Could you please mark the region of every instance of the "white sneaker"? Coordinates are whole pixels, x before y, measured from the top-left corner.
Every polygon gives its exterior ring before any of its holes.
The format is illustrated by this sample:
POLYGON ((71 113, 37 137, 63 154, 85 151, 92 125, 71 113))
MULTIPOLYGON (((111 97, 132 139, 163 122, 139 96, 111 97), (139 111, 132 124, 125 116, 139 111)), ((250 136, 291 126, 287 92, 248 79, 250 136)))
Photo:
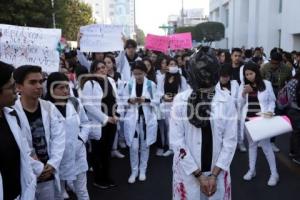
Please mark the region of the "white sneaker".
POLYGON ((273 143, 271 143, 272 148, 273 152, 278 153, 276 152, 280 152, 280 149, 273 143))
POLYGON ((140 173, 139 176, 139 181, 145 181, 146 180, 146 176, 145 173, 140 173))
POLYGON ((268 181, 268 186, 276 186, 279 181, 279 175, 277 174, 271 174, 271 175, 268 181))
POLYGON ((164 150, 159 148, 158 148, 156 152, 156 156, 163 156, 164 151, 163 153, 164 150))
POLYGON ((111 156, 117 158, 124 158, 125 156, 117 150, 113 150, 112 152, 111 150, 111 156))
POLYGON ((241 143, 238 145, 240 152, 247 152, 247 150, 244 144, 245 143, 241 143))
POLYGON ((251 172, 250 170, 244 175, 243 179, 247 181, 249 181, 253 179, 256 175, 256 172, 251 172))
POLYGON ((123 149, 125 149, 127 146, 125 142, 121 141, 120 143, 119 141, 119 146, 123 149))
POLYGON ((132 173, 129 178, 128 181, 128 183, 132 184, 135 183, 137 175, 132 173))
POLYGON ((167 157, 173 154, 173 151, 171 150, 167 150, 164 154, 163 152, 163 156, 166 157, 167 157))

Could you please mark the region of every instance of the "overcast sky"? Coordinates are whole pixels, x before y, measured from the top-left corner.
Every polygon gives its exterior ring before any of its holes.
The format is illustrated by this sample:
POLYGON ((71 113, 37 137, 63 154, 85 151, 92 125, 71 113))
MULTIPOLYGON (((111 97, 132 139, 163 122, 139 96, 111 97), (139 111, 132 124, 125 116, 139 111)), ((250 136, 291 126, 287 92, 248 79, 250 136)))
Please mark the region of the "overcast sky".
MULTIPOLYGON (((174 14, 179 15, 181 10, 182 0, 136 0, 136 22, 138 26, 146 33, 144 34, 150 33, 162 35, 164 31, 158 28, 160 25, 167 24, 168 16, 174 14)), ((197 8, 204 8, 205 15, 208 15, 209 0, 184 0, 184 9, 197 8)))

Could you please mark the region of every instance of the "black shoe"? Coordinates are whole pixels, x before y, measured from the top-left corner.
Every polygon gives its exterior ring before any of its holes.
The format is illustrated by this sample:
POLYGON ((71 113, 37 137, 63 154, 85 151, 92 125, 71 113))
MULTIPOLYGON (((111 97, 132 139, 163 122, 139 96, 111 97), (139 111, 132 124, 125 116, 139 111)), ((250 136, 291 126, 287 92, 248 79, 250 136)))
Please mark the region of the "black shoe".
POLYGON ((108 183, 109 187, 114 188, 112 187, 117 187, 117 184, 112 180, 110 180, 106 183, 108 183))
POLYGON ((110 185, 107 183, 98 183, 94 182, 93 185, 95 187, 101 189, 106 189, 110 188, 110 185))
POLYGON ((299 165, 300 165, 300 157, 296 157, 292 159, 293 162, 299 165))

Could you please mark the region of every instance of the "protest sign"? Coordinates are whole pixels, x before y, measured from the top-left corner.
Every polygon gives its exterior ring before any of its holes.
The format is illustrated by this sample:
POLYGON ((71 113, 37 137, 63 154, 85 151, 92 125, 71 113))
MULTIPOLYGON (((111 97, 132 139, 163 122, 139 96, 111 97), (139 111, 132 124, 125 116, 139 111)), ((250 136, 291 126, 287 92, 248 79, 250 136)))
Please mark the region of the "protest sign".
POLYGON ((169 36, 170 44, 170 49, 172 50, 187 49, 192 48, 192 38, 191 33, 182 33, 178 34, 174 34, 169 36))
POLYGON ((146 38, 146 40, 145 45, 146 49, 158 51, 165 53, 168 51, 169 43, 169 38, 166 36, 160 36, 149 34, 148 34, 146 38))
POLYGON ((16 67, 23 65, 36 65, 42 67, 43 71, 50 73, 51 72, 58 71, 59 67, 59 53, 56 49, 61 37, 61 29, 53 29, 37 28, 17 26, 10 25, 0 24, 0 30, 1 34, 0 41, 0 60, 7 63, 11 64, 16 67))
POLYGON ((92 24, 94 25, 90 25, 84 26, 80 28, 80 32, 82 35, 80 42, 80 50, 83 52, 103 52, 116 51, 120 51, 124 49, 124 45, 122 40, 122 36, 123 26, 117 25, 92 24))

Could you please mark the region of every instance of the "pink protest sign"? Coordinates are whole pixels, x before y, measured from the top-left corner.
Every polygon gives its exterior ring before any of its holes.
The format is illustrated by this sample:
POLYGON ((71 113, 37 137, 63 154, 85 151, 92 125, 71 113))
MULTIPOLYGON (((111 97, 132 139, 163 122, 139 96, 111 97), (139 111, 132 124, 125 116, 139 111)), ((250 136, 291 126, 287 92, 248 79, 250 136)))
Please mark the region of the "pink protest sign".
POLYGON ((146 49, 158 51, 165 53, 168 51, 169 43, 169 37, 165 36, 160 36, 149 34, 148 34, 146 38, 146 46, 145 44, 146 49))
POLYGON ((170 49, 172 50, 187 49, 192 48, 192 38, 191 33, 182 33, 178 34, 174 34, 169 36, 170 40, 170 49))

